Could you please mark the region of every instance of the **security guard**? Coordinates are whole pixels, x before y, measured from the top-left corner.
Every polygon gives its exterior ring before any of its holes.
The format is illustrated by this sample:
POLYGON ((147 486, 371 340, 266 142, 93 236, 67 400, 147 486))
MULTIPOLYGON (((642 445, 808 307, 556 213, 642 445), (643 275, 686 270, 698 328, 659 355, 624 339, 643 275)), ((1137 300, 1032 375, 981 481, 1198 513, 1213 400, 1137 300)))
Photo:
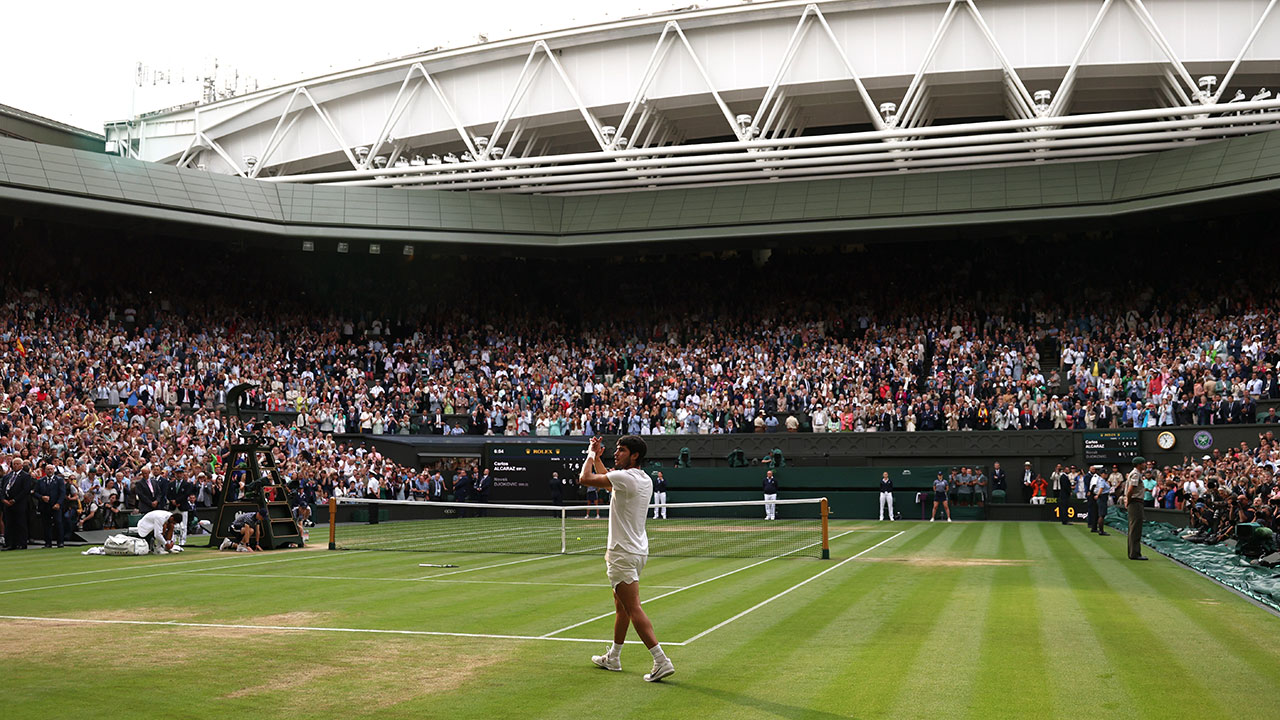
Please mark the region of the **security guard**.
POLYGON ((1144 475, 1146 468, 1146 459, 1140 455, 1133 459, 1134 468, 1127 477, 1122 490, 1128 516, 1128 557, 1132 560, 1148 560, 1141 553, 1142 545, 1141 540, 1144 515, 1143 508, 1143 500, 1146 490, 1143 483, 1144 475))
POLYGON ((1105 530, 1105 519, 1108 507, 1108 499, 1112 490, 1110 483, 1099 467, 1094 466, 1089 491, 1093 506, 1090 510, 1090 515, 1094 520, 1094 526, 1091 530, 1102 536, 1110 535, 1105 530))

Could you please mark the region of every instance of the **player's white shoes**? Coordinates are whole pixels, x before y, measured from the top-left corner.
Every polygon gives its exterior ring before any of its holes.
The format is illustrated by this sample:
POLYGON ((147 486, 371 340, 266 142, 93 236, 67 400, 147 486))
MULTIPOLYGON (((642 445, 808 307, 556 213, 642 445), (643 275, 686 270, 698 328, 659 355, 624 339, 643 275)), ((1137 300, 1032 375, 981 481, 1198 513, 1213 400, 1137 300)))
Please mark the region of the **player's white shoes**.
POLYGON ((643 676, 645 681, 650 682, 657 682, 673 674, 675 670, 673 663, 666 656, 662 660, 656 661, 651 672, 643 676))
POLYGON ((607 654, 592 656, 592 662, 597 666, 606 670, 618 672, 622 671, 620 656, 611 656, 607 654))
POLYGON ((220 545, 219 550, 224 551, 231 549, 235 543, 229 538, 225 538, 220 545))

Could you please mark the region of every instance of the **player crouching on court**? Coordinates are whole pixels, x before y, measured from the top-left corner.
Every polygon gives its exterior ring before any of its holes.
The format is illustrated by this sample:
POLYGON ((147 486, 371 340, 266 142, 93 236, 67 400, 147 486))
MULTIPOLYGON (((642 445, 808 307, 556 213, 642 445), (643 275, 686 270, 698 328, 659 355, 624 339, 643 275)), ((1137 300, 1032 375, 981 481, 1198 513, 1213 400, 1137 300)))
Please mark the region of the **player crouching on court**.
POLYGON ((616 613, 613 643, 604 655, 591 657, 596 665, 607 670, 621 671, 620 655, 629 625, 633 627, 653 656, 653 670, 643 676, 647 682, 657 682, 674 673, 674 666, 657 641, 653 626, 641 606, 639 598, 639 577, 648 557, 648 544, 645 526, 649 501, 652 493, 652 480, 639 468, 648 450, 640 436, 628 435, 619 438, 615 448, 615 469, 607 471, 602 461, 603 445, 597 436, 592 438, 587 461, 583 463, 579 480, 580 485, 610 490, 608 537, 606 555, 607 576, 613 588, 616 613))
POLYGON ((265 509, 260 509, 255 512, 246 512, 236 515, 230 526, 228 535, 220 545, 220 550, 229 550, 233 549, 238 552, 261 551, 260 540, 262 533, 262 526, 267 520, 267 515, 265 509))
POLYGON ((174 552, 181 552, 182 548, 176 544, 175 533, 175 527, 181 527, 184 519, 182 513, 165 510, 153 510, 145 515, 140 519, 136 529, 139 536, 148 542, 151 554, 168 554, 174 552))

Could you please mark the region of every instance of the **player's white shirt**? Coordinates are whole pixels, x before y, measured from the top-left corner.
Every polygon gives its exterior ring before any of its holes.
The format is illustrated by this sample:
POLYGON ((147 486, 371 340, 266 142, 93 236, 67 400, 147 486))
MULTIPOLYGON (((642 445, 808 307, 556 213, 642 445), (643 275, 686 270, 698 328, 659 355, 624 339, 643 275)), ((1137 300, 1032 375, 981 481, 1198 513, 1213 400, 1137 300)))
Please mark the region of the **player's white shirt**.
POLYGON ((640 555, 648 555, 648 543, 645 527, 652 490, 652 481, 648 475, 637 467, 624 470, 615 470, 607 473, 612 489, 610 495, 609 528, 607 548, 640 555))

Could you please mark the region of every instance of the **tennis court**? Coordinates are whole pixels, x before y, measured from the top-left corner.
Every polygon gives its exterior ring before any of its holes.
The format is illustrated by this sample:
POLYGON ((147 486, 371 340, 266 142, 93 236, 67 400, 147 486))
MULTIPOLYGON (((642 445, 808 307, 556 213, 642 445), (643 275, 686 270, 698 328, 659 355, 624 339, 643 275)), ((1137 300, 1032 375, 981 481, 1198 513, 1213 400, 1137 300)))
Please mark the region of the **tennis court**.
POLYGON ((600 554, 419 553, 312 549, 261 554, 228 554, 195 549, 178 556, 129 558, 82 557, 70 549, 6 554, 0 567, 0 644, 12 658, 10 680, 29 691, 14 699, 19 716, 52 717, 68 707, 66 693, 39 682, 55 667, 95 701, 73 704, 75 717, 113 716, 129 708, 187 717, 210 717, 243 710, 264 717, 585 717, 608 705, 624 717, 975 717, 1078 714, 1102 709, 1107 716, 1224 717, 1276 707, 1280 649, 1264 639, 1280 636, 1280 620, 1172 562, 1126 563, 1121 538, 1094 538, 1079 527, 1033 524, 831 522, 831 560, 802 557, 653 557, 644 573, 642 598, 678 673, 659 688, 641 681, 650 659, 642 646, 627 646, 623 674, 598 671, 589 662, 611 635, 613 610, 600 554))

